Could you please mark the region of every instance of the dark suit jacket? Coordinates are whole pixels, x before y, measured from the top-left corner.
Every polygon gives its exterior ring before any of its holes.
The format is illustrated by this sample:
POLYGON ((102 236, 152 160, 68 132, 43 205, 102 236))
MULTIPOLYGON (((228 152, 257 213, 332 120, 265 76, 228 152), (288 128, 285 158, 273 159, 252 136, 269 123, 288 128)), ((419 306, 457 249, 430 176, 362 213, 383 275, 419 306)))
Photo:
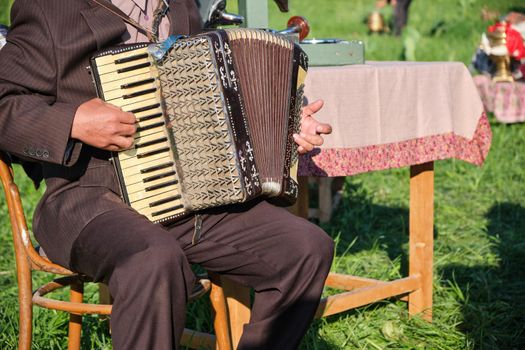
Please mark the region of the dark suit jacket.
MULTIPOLYGON (((69 255, 72 244, 84 227, 96 216, 124 205, 120 199, 116 177, 107 152, 95 149, 69 137, 74 115, 80 104, 96 96, 94 86, 86 68, 89 59, 96 51, 119 43, 127 27, 120 18, 88 0, 16 0, 12 8, 11 19, 12 24, 5 47, 0 52, 0 148, 15 156, 40 165, 47 187, 34 216, 34 230, 37 238, 50 258, 65 266, 69 266, 69 255)), ((200 31, 200 18, 194 0, 170 0, 171 33, 194 34, 200 31)))

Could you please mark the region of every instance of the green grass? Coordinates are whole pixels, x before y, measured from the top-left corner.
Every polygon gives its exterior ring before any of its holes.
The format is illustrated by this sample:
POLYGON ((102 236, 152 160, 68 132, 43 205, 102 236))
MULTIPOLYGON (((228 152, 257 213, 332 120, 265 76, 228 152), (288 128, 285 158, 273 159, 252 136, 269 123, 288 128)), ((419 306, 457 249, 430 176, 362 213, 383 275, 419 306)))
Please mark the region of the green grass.
MULTIPOLYGON (((386 301, 314 322, 301 346, 306 349, 525 349, 525 172, 525 124, 505 125, 497 123, 491 118, 494 136, 491 150, 485 165, 481 168, 459 161, 451 160, 436 162, 435 187, 434 321, 431 325, 417 318, 407 318, 406 304, 394 300, 386 301)), ((314 0, 307 1, 291 0, 291 14, 279 14, 271 3, 271 27, 283 28, 289 15, 302 14, 308 18, 312 26, 312 37, 336 37, 365 40, 367 60, 398 60, 406 57, 406 47, 415 44, 415 60, 457 60, 468 63, 478 42, 481 31, 488 23, 481 19, 480 13, 483 6, 504 13, 513 7, 524 6, 520 0, 456 0, 414 1, 410 12, 409 31, 404 37, 396 38, 386 35, 368 35, 364 19, 373 6, 373 0, 314 0)), ((393 279, 406 274, 408 235, 408 169, 395 169, 349 177, 345 180, 342 203, 330 223, 324 227, 336 240, 338 250, 332 271, 382 279, 393 279)), ((17 337, 16 275, 5 201, 2 195, 0 202, 0 246, 0 349, 15 349, 17 337)), ((35 309, 34 349, 66 349, 67 316, 61 313, 35 309)), ((89 317, 83 333, 83 349, 110 349, 111 345, 106 326, 95 317, 89 317)), ((207 330, 211 328, 207 302, 190 305, 189 326, 207 330)), ((30 216, 42 191, 35 191, 17 168, 17 179, 25 199, 26 211, 30 216)), ((0 22, 6 21, 6 0, 0 0, 0 22)), ((92 286, 87 292, 89 300, 97 300, 96 289, 92 286)), ((37 275, 36 282, 41 284, 45 277, 37 275)))
POLYGON ((12 0, 0 0, 0 24, 9 25, 10 21, 9 20, 9 9, 10 5, 12 2, 12 0))

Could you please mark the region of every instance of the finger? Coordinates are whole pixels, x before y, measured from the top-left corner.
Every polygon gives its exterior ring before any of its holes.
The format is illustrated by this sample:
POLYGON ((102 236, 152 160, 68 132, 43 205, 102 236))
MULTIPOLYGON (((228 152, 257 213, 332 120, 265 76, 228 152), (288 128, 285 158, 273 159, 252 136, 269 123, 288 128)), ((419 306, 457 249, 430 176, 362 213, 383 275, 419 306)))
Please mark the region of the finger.
POLYGON ((314 145, 315 146, 319 146, 323 144, 324 142, 324 140, 322 136, 314 134, 310 134, 302 133, 300 135, 301 138, 310 144, 314 145))
POLYGON ((136 131, 136 125, 134 124, 128 124, 120 123, 117 132, 115 133, 119 136, 129 137, 134 135, 136 131))
POLYGON ((107 146, 102 149, 104 149, 108 151, 110 151, 115 152, 120 150, 118 146, 113 144, 108 146, 107 146))
POLYGON ((136 131, 136 128, 135 124, 129 124, 118 122, 116 122, 109 125, 111 126, 107 128, 110 137, 129 137, 134 135, 136 131))
POLYGON ((294 134, 293 137, 298 146, 302 147, 306 152, 313 150, 314 146, 310 143, 300 136, 296 134, 294 134))
POLYGON ((330 124, 324 123, 319 123, 316 127, 316 133, 321 134, 330 134, 332 131, 332 127, 330 124))
POLYGON ((298 146, 297 150, 299 154, 303 154, 308 152, 302 147, 302 146, 298 146))
POLYGON ((308 115, 310 115, 314 114, 321 109, 324 104, 324 101, 322 100, 317 100, 314 102, 309 104, 304 107, 303 108, 303 116, 308 115))
POLYGON ((121 111, 121 112, 119 115, 119 119, 118 119, 121 123, 130 124, 134 124, 136 121, 135 115, 129 112, 125 112, 121 111))
POLYGON ((124 150, 132 148, 134 143, 134 139, 132 137, 116 136, 113 141, 115 146, 117 146, 119 150, 124 150))

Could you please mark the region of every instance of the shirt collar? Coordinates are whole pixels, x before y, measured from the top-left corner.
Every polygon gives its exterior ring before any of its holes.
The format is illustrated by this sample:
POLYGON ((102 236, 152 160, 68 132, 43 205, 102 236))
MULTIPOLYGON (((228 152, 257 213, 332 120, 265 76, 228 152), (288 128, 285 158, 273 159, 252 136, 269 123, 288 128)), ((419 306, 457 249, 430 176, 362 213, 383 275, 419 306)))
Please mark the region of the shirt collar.
POLYGON ((122 11, 129 15, 132 11, 134 7, 134 6, 138 6, 141 10, 142 12, 146 12, 146 5, 148 0, 111 0, 111 3, 121 10, 122 11))
POLYGON ((137 6, 141 8, 142 11, 146 11, 146 6, 147 0, 132 0, 137 6))

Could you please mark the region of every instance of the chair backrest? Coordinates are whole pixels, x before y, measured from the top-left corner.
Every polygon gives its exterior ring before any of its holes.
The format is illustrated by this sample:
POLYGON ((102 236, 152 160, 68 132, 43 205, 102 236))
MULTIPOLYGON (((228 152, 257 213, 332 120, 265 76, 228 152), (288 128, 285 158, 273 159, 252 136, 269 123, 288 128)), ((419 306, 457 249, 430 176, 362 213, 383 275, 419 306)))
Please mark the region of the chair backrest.
POLYGON ((4 191, 8 208, 12 229, 13 240, 19 280, 32 269, 65 275, 72 274, 69 270, 51 262, 47 259, 39 255, 32 243, 26 220, 18 187, 14 181, 14 174, 13 169, 9 155, 4 152, 0 151, 0 176, 4 191))

